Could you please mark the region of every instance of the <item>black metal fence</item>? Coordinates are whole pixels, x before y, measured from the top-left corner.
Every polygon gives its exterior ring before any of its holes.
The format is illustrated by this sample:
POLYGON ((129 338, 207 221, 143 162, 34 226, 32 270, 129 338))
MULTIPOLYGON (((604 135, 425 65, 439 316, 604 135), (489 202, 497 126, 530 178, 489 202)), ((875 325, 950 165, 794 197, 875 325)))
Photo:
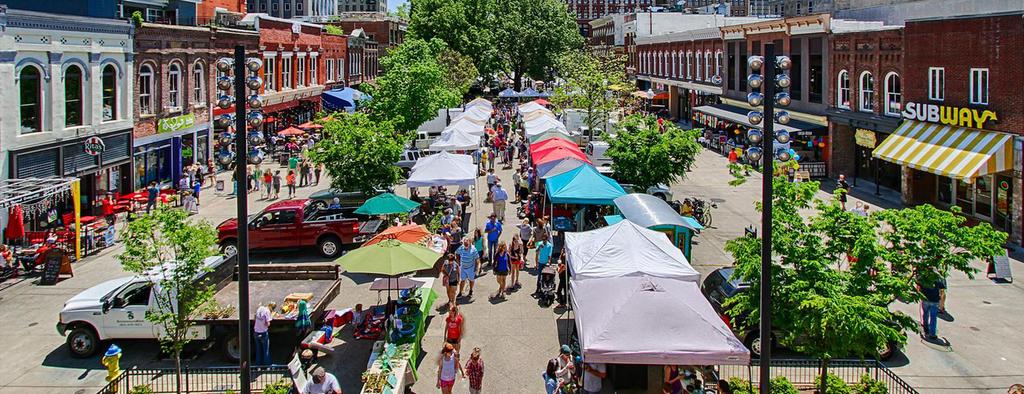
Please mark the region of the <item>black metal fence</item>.
MULTIPOLYGON (((177 376, 174 368, 152 368, 146 369, 132 368, 125 371, 97 393, 102 394, 128 393, 132 389, 139 386, 147 386, 152 393, 177 393, 177 376)), ((181 379, 181 393, 217 393, 230 391, 238 392, 240 388, 240 383, 239 379, 240 371, 239 367, 215 367, 195 368, 183 367, 181 379)), ((287 366, 281 365, 263 367, 253 366, 252 371, 253 381, 251 386, 254 392, 261 392, 267 385, 277 382, 283 378, 291 379, 287 366)))
MULTIPOLYGON (((918 394, 918 391, 877 360, 831 360, 828 366, 828 373, 837 376, 849 385, 853 385, 861 381, 862 376, 866 374, 871 378, 885 384, 890 394, 918 394)), ((771 377, 785 377, 798 388, 812 388, 820 374, 820 361, 815 359, 772 359, 771 377)), ((726 380, 734 377, 749 381, 756 388, 759 382, 759 360, 752 359, 750 366, 737 365, 719 366, 719 378, 726 380)))

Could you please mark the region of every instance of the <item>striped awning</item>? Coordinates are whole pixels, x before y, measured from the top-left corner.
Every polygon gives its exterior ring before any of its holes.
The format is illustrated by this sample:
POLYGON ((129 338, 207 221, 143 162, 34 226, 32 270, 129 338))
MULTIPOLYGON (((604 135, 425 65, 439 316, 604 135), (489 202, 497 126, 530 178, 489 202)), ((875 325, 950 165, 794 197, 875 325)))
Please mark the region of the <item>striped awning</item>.
POLYGON ((874 157, 923 171, 970 182, 975 177, 996 173, 1011 169, 1013 165, 1012 136, 1008 134, 933 123, 907 120, 899 128, 876 148, 873 152, 874 157))

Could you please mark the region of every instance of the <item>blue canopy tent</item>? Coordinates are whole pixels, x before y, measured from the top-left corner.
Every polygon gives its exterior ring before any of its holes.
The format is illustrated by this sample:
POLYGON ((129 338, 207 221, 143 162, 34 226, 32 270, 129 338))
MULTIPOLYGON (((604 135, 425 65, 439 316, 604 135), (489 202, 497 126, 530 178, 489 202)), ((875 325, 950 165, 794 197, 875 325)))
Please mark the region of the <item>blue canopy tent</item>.
POLYGON ((519 97, 519 95, 514 89, 510 88, 507 88, 498 93, 498 97, 501 98, 514 98, 519 97))
POLYGON ((614 180, 601 174, 592 165, 584 165, 547 179, 547 193, 552 203, 567 204, 596 205, 613 205, 615 199, 626 194, 623 188, 614 180))
POLYGON ((541 96, 539 92, 531 87, 529 87, 519 93, 519 97, 539 97, 541 96))
POLYGON ((325 110, 332 111, 343 111, 353 112, 357 105, 357 101, 368 96, 354 89, 345 87, 347 88, 336 89, 325 91, 321 95, 322 102, 325 110))

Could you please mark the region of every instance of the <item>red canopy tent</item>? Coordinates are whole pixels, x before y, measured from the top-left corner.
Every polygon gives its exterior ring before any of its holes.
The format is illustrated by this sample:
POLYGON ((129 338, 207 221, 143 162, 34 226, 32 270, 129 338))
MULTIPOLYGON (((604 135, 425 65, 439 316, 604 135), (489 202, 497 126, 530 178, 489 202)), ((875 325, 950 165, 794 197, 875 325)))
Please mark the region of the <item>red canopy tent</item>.
POLYGON ((278 132, 278 135, 283 136, 295 136, 302 135, 306 134, 306 131, 293 127, 289 127, 285 129, 278 132))
POLYGON ((535 143, 530 144, 530 151, 532 155, 540 152, 546 150, 552 149, 559 146, 572 149, 573 148, 579 149, 577 144, 573 142, 564 139, 556 138, 551 138, 535 143))
POLYGON ((550 102, 542 98, 532 101, 540 105, 545 106, 550 105, 550 102))
POLYGON ((544 163, 569 157, 576 158, 588 163, 592 163, 578 148, 574 149, 559 146, 552 149, 543 151, 531 156, 533 165, 539 165, 544 163))

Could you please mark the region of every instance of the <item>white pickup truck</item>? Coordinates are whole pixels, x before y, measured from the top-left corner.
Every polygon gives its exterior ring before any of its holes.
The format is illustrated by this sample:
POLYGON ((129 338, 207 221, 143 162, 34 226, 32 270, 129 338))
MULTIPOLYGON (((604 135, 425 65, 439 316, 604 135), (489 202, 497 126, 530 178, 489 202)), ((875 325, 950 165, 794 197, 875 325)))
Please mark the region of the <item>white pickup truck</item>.
MULTIPOLYGON (((67 337, 67 347, 73 357, 80 358, 91 357, 100 347, 101 341, 124 339, 159 339, 161 328, 145 319, 146 311, 154 308, 161 272, 156 269, 146 274, 110 280, 89 288, 66 301, 59 317, 56 330, 67 337)), ((261 302, 275 301, 279 303, 289 294, 294 292, 315 294, 310 305, 311 320, 317 321, 325 308, 338 294, 340 284, 338 266, 334 264, 272 264, 250 266, 250 313, 254 312, 261 302)), ((218 340, 226 360, 237 361, 239 352, 237 339, 239 317, 236 309, 230 316, 197 320, 193 327, 195 340, 218 340)), ((237 305, 238 293, 236 278, 236 257, 214 256, 204 261, 210 270, 195 280, 213 284, 215 292, 214 299, 221 305, 237 305)), ((272 333, 294 329, 294 318, 281 317, 273 320, 271 327, 272 333)))

